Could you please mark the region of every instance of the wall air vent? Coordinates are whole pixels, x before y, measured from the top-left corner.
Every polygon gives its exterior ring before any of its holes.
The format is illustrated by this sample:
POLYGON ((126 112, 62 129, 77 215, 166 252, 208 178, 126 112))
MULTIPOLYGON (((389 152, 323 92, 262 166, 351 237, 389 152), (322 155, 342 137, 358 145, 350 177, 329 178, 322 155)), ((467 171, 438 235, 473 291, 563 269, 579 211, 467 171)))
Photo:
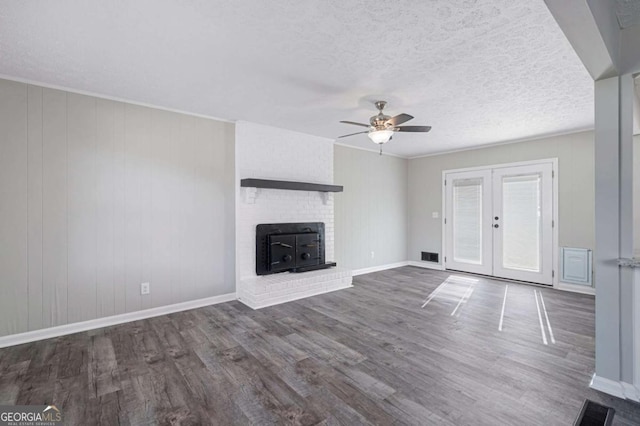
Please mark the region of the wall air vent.
POLYGON ((424 261, 439 263, 439 255, 438 253, 426 252, 421 252, 421 260, 424 261))

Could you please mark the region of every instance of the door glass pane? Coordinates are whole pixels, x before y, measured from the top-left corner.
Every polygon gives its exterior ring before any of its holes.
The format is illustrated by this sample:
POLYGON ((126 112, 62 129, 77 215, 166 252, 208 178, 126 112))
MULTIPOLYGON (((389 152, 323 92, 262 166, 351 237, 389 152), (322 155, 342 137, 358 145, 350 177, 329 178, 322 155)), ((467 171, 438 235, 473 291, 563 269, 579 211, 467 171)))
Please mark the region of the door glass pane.
POLYGON ((540 272, 541 255, 540 251, 541 243, 541 199, 540 194, 541 178, 539 174, 532 175, 503 177, 502 184, 503 198, 502 217, 499 222, 503 228, 503 268, 540 272))
POLYGON ((482 187, 483 183, 481 178, 473 179, 453 180, 453 256, 455 261, 476 264, 482 264, 482 187))

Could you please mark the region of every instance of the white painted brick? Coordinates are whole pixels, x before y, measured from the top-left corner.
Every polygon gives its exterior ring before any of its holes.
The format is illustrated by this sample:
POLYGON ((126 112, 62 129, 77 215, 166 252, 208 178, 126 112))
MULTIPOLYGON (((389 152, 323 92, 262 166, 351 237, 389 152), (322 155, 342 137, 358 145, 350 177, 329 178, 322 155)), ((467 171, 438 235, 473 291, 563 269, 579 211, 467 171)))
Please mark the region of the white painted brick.
MULTIPOLYGON (((319 192, 261 189, 256 192, 254 204, 245 202, 242 190, 236 204, 237 250, 237 266, 240 279, 237 285, 238 296, 245 295, 245 302, 253 307, 257 307, 287 301, 333 289, 349 286, 351 282, 351 271, 341 270, 336 268, 299 274, 288 273, 257 277, 255 273, 255 226, 262 223, 305 222, 325 222, 325 257, 327 261, 334 261, 334 194, 328 194, 325 202, 319 192)), ((246 122, 239 122, 236 126, 236 167, 240 178, 257 178, 325 183, 333 183, 333 141, 322 138, 246 122)))

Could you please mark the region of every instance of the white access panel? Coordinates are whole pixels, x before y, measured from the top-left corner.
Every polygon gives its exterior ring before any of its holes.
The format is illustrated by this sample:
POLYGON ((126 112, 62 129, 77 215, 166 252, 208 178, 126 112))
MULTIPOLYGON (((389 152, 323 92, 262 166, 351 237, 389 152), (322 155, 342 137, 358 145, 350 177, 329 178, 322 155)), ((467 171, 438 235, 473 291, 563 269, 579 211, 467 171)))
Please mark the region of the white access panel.
POLYGON ((561 273, 561 281, 569 283, 588 286, 592 286, 592 252, 590 249, 574 248, 565 248, 561 248, 561 257, 560 261, 561 273))

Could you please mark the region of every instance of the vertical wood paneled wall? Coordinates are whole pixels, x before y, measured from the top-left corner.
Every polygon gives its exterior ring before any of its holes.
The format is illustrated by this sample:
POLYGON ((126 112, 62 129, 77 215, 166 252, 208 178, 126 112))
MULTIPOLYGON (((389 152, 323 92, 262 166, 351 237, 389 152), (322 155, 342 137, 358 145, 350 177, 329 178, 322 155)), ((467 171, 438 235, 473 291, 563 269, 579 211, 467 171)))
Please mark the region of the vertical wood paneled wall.
POLYGON ((0 80, 0 336, 76 322, 234 292, 234 129, 232 124, 4 80, 0 80), (151 282, 151 293, 142 297, 140 293, 141 282, 151 282))

